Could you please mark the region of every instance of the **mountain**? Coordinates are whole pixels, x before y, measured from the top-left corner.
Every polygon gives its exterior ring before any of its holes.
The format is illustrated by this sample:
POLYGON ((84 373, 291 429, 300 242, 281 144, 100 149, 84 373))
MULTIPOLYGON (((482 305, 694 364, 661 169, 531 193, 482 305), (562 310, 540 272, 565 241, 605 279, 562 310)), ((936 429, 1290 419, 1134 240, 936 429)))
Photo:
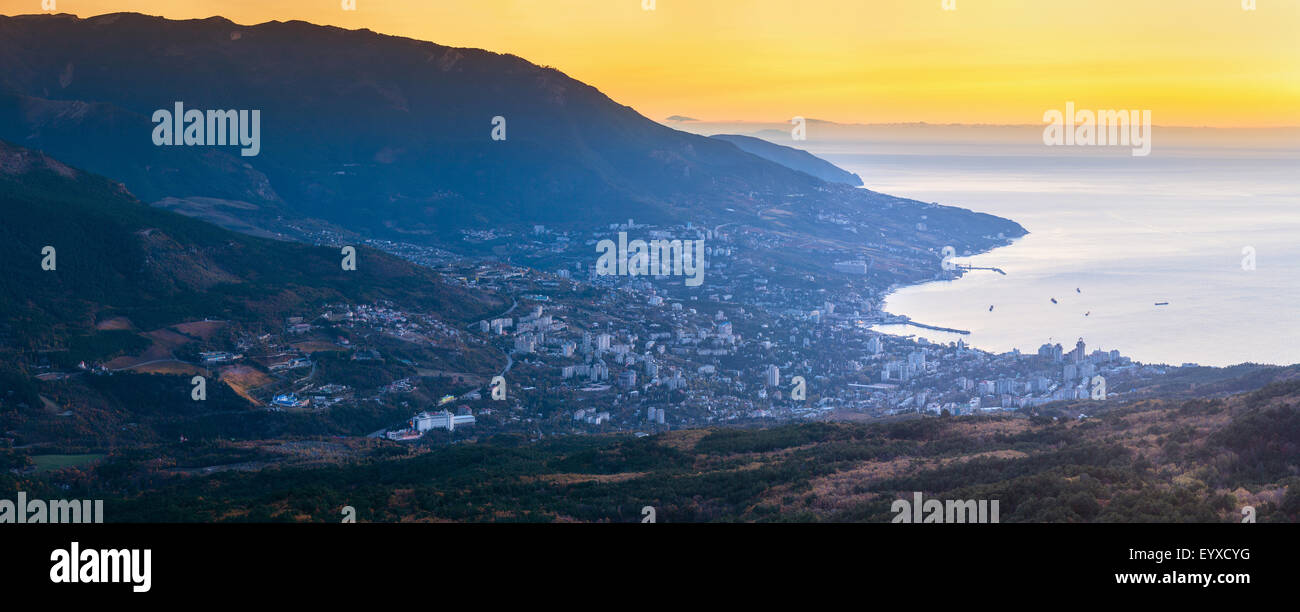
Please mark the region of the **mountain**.
POLYGON ((787 167, 810 175, 830 183, 839 183, 857 187, 862 186, 863 182, 858 175, 842 169, 829 162, 800 149, 780 145, 758 138, 741 135, 719 134, 711 137, 733 143, 742 150, 787 167))
POLYGON ((143 204, 119 183, 73 168, 43 153, 0 141, 0 254, 11 266, 0 279, 0 348, 24 350, 66 347, 70 338, 96 333, 96 324, 119 317, 144 330, 204 319, 234 319, 246 323, 274 325, 310 306, 334 301, 367 302, 387 300, 436 313, 453 321, 466 321, 499 308, 501 304, 445 283, 434 272, 378 251, 359 246, 356 270, 343 271, 341 250, 251 237, 143 204), (46 247, 53 247, 53 269, 45 270, 46 247))
MULTIPOLYGON (((0 256, 9 264, 0 282, 0 431, 23 445, 80 450, 139 446, 186 436, 228 439, 269 438, 284 435, 362 435, 409 417, 410 408, 396 403, 358 402, 336 410, 291 414, 255 409, 273 393, 293 389, 298 375, 275 382, 265 366, 279 356, 310 356, 311 374, 360 388, 375 387, 415 374, 414 363, 436 370, 486 372, 498 369, 501 357, 495 349, 466 341, 459 331, 468 322, 507 308, 504 302, 483 291, 472 292, 427 269, 365 246, 357 247, 355 270, 343 270, 341 250, 247 236, 142 203, 120 184, 74 168, 43 153, 0 142, 0 256), (419 321, 426 334, 395 337, 339 326, 317 315, 343 306, 383 307, 402 312, 403 321, 419 321), (370 347, 383 347, 390 360, 354 361, 349 358, 347 336, 370 347), (201 351, 244 350, 257 354, 223 366, 200 362, 201 351), (280 343, 286 320, 302 316, 313 329, 280 343), (191 375, 209 376, 205 402, 191 400, 191 375)), ((443 387, 432 387, 428 394, 446 393, 443 387)))
POLYGON ((859 235, 824 219, 848 216, 902 244, 957 244, 981 251, 1025 232, 1014 222, 961 209, 932 206, 826 182, 742 151, 732 143, 678 131, 650 120, 583 83, 514 56, 294 21, 244 26, 219 17, 184 22, 122 12, 83 19, 68 15, 0 16, 0 138, 47 151, 68 163, 118 179, 146 202, 204 197, 241 204, 247 219, 319 219, 371 236, 430 242, 445 241, 459 229, 542 223, 591 227, 633 218, 648 223, 740 224, 854 243, 859 235), (186 109, 260 111, 259 154, 244 157, 235 146, 154 146, 152 115, 181 101, 186 109), (923 218, 937 237, 917 238, 915 227, 923 218), (493 140, 495 128, 504 127, 504 140, 493 140))
MULTIPOLYGON (((299 466, 303 459, 281 458, 276 478, 232 472, 174 483, 139 494, 102 493, 116 520, 154 522, 256 520, 334 521, 342 487, 364 517, 377 522, 422 521, 638 522, 642 506, 655 506, 659 522, 890 522, 900 515, 892 504, 921 492, 926 499, 999 500, 999 522, 1240 522, 1244 505, 1256 507, 1260 522, 1292 522, 1300 519, 1300 482, 1297 478, 1300 384, 1293 377, 1252 392, 1211 399, 1154 400, 1116 407, 1082 421, 1074 417, 1082 407, 1094 416, 1099 405, 1057 406, 1035 417, 977 416, 902 419, 868 424, 815 422, 756 429, 722 428, 679 430, 649 436, 611 435, 555 437, 526 445, 521 436, 501 436, 475 444, 446 445, 412 456, 344 464, 325 470, 299 466), (457 496, 440 494, 454 487, 457 496)), ((144 461, 116 456, 107 463, 114 471, 140 469, 144 461)))

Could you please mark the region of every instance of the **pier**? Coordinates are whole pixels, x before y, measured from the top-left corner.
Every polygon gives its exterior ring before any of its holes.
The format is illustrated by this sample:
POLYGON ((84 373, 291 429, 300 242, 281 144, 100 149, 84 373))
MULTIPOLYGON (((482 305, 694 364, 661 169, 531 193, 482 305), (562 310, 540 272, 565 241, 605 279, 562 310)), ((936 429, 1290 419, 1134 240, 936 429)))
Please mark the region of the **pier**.
POLYGON ((906 325, 934 331, 953 333, 963 335, 970 335, 971 331, 925 324, 913 321, 907 315, 892 315, 886 314, 886 318, 879 324, 902 325, 906 325))
POLYGON ((972 332, 965 330, 936 326, 920 323, 909 320, 901 323, 911 326, 936 331, 954 333, 964 335, 968 335, 972 332))

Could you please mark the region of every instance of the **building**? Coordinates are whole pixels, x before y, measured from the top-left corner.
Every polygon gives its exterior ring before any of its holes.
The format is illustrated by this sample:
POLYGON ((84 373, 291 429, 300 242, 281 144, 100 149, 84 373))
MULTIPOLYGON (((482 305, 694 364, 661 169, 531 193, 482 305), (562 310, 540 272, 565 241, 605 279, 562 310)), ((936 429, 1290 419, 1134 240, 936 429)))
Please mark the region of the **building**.
POLYGON ((590 372, 590 366, 583 364, 576 365, 571 365, 563 366, 561 370, 563 380, 564 379, 569 379, 578 376, 588 377, 590 372))
POLYGON ((905 382, 910 380, 919 373, 917 368, 909 364, 902 361, 889 361, 882 367, 882 381, 896 380, 905 382))
POLYGON ((296 394, 283 394, 275 396, 272 401, 272 406, 279 408, 303 408, 310 404, 309 400, 300 399, 296 394))
POLYGON ((237 360, 243 357, 242 355, 236 355, 228 352, 220 351, 216 351, 212 352, 201 352, 199 355, 204 364, 217 363, 223 363, 237 360))
POLYGON ((766 371, 766 384, 772 387, 776 387, 780 386, 780 369, 775 365, 768 365, 766 371))
POLYGON ((834 263, 833 268, 838 271, 850 274, 864 275, 869 274, 870 268, 870 263, 860 260, 854 261, 843 261, 834 263))
POLYGON ((474 415, 453 415, 448 409, 433 413, 422 412, 414 416, 410 422, 411 429, 417 432, 422 433, 435 429, 445 429, 452 432, 458 426, 474 425, 475 421, 474 415))
POLYGON ((303 357, 295 357, 268 364, 268 370, 273 372, 312 366, 310 359, 303 357))
POLYGON ((404 429, 402 430, 388 431, 385 435, 386 438, 393 441, 412 441, 421 438, 423 433, 409 429, 404 429))

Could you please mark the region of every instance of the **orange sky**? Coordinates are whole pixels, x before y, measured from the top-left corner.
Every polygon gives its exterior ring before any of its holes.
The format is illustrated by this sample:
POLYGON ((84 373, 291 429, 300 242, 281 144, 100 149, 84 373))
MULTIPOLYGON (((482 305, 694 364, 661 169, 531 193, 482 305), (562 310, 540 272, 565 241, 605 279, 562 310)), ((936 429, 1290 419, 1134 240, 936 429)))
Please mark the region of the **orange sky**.
MULTIPOLYGON (((659 121, 674 113, 709 120, 783 121, 795 115, 850 123, 904 122, 1040 124, 1043 112, 1073 100, 1080 109, 1150 109, 1156 124, 1232 126, 1300 125, 1300 0, 1255 0, 1256 11, 1243 10, 1241 0, 955 0, 956 10, 944 11, 940 0, 654 0, 655 10, 642 10, 642 0, 356 0, 357 11, 343 11, 340 0, 55 0, 58 11, 86 16, 127 10, 183 19, 221 15, 242 23, 297 19, 517 54, 536 63, 553 66, 659 121)), ((41 13, 41 0, 0 0, 0 14, 41 13)))

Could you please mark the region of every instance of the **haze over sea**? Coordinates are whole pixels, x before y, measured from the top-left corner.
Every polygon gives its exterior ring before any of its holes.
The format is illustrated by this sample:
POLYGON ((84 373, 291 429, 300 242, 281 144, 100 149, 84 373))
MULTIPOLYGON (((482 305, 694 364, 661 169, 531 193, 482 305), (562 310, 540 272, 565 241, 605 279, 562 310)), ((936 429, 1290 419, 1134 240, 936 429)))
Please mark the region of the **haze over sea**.
MULTIPOLYGON (((1115 349, 1142 362, 1223 366, 1243 362, 1288 364, 1300 362, 1300 143, 1288 149, 1254 141, 1161 143, 1158 127, 1154 149, 1149 157, 1132 157, 1127 149, 1048 147, 1032 144, 951 142, 897 147, 897 152, 825 152, 826 158, 862 176, 868 187, 885 193, 965 207, 1014 219, 1031 233, 1015 244, 973 257, 959 257, 958 262, 1002 268, 1007 276, 974 270, 959 278, 900 289, 887 299, 886 310, 926 323, 969 330, 968 344, 991 351, 1032 351, 1048 340, 1070 346, 1080 336, 1093 348, 1115 349), (1243 270, 1244 247, 1255 248, 1256 269, 1243 270)), ((952 340, 929 331, 908 329, 932 340, 952 340)))
MULTIPOLYGON (((1245 362, 1284 364, 1300 363, 1300 137, 1300 130, 1223 130, 1155 127, 1153 150, 1148 157, 1132 157, 1129 148, 1043 146, 1040 127, 866 126, 839 128, 809 122, 809 141, 792 142, 774 129, 757 133, 777 143, 803 148, 861 176, 867 188, 884 193, 973 209, 1016 220, 1031 233, 1012 245, 969 258, 958 252, 957 263, 1002 268, 1008 275, 975 270, 954 281, 939 281, 900 289, 888 297, 885 309, 923 323, 971 331, 965 342, 984 350, 1032 352, 1048 340, 1070 347, 1081 336, 1090 348, 1116 349, 1140 362, 1223 366, 1245 362), (1256 270, 1243 270, 1243 248, 1255 248, 1256 270)), ((947 342, 963 337, 904 326, 883 326, 880 330, 947 342)), ((697 130, 715 134, 725 128, 697 130)))

